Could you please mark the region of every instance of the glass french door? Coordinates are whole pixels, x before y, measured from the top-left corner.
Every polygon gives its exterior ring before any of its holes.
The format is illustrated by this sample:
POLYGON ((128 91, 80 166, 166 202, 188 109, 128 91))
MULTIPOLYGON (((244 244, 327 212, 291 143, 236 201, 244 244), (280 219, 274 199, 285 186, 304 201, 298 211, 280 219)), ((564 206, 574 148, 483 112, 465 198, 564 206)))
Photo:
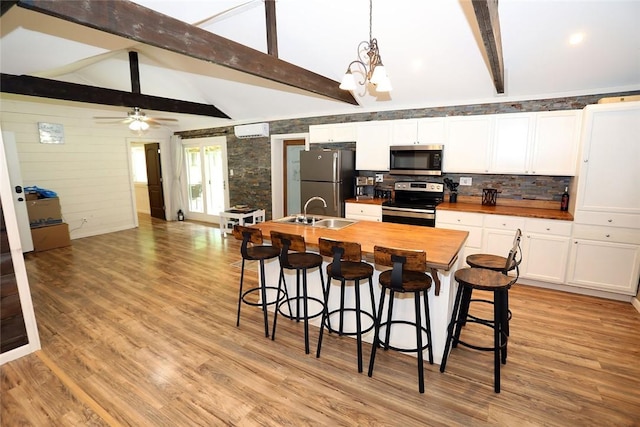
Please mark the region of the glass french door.
POLYGON ((227 170, 226 137, 221 137, 200 139, 196 142, 183 142, 184 151, 187 212, 184 213, 188 219, 219 223, 219 213, 225 210, 229 203, 227 180, 227 170))

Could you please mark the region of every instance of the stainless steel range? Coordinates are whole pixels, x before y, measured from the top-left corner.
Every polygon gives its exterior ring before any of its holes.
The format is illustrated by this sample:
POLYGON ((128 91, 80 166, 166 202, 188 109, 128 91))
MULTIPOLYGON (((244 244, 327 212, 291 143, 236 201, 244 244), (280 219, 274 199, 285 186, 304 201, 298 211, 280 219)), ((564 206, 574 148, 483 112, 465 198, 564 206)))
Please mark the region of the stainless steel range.
POLYGON ((418 181, 401 181, 394 184, 395 196, 393 201, 384 202, 382 206, 382 218, 383 222, 389 222, 415 225, 435 227, 436 210, 436 206, 443 201, 444 193, 444 185, 441 183, 418 181))

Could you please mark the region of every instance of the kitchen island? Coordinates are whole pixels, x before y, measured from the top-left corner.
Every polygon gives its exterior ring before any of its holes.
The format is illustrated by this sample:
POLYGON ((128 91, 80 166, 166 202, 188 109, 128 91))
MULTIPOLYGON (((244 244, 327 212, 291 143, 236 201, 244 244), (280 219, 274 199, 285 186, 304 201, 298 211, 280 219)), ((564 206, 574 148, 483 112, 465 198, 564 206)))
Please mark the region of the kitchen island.
MULTIPOLYGON (((453 274, 465 262, 458 259, 458 254, 464 244, 469 233, 465 231, 358 220, 351 225, 338 229, 331 229, 274 220, 261 223, 253 226, 260 229, 267 241, 271 231, 304 235, 308 250, 317 250, 319 237, 360 243, 365 261, 373 264, 373 253, 375 245, 410 249, 425 250, 429 269, 438 285, 431 288, 429 292, 429 303, 432 331, 434 362, 440 363, 445 342, 447 325, 453 308, 456 286, 453 274), (440 289, 436 296, 436 286, 440 289)), ((414 314, 413 298, 398 298, 394 310, 394 318, 413 318, 414 314)), ((392 340, 399 346, 411 346, 415 339, 415 334, 412 328, 406 330, 399 328, 392 331, 392 340)), ((268 284, 278 283, 279 269, 278 259, 265 263, 265 273, 268 284)), ((318 298, 323 298, 318 273, 312 270, 309 274, 309 295, 318 298)), ((374 295, 378 301, 381 293, 378 281, 380 271, 376 268, 374 272, 374 295)), ((295 294, 295 274, 286 274, 287 290, 295 294)), ((329 304, 330 310, 339 305, 338 296, 339 292, 333 292, 329 304)), ((373 342, 373 333, 369 332, 362 339, 368 342, 373 342)), ((354 296, 347 298, 346 305, 353 304, 354 296)), ((363 301, 368 300, 365 296, 366 287, 362 287, 363 301)), ((312 324, 319 325, 319 317, 312 324)), ((346 327, 351 326, 346 318, 346 327)))

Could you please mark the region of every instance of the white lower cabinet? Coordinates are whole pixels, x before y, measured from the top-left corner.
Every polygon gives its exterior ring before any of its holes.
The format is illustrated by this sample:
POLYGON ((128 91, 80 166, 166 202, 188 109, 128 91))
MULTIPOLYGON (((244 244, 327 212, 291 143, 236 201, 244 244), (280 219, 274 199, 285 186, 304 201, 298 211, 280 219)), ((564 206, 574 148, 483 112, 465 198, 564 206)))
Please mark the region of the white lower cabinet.
POLYGON ((361 203, 345 203, 345 217, 349 219, 362 220, 381 222, 382 220, 382 206, 378 205, 361 203))
POLYGON ((571 242, 571 235, 572 223, 567 221, 532 219, 526 219, 521 243, 522 251, 521 277, 553 283, 562 284, 565 280, 571 242))
POLYGON ((567 280, 568 284, 588 288, 630 295, 636 295, 640 270, 640 230, 575 224, 574 228, 573 241, 571 248, 567 280))
POLYGON ((467 231, 469 234, 463 249, 459 254, 459 258, 463 260, 469 255, 482 252, 483 214, 451 211, 437 211, 436 220, 436 227, 463 231, 467 231))
POLYGON ((506 257, 513 246, 514 237, 517 229, 524 230, 525 220, 523 217, 496 215, 485 215, 483 237, 483 253, 497 255, 506 257))

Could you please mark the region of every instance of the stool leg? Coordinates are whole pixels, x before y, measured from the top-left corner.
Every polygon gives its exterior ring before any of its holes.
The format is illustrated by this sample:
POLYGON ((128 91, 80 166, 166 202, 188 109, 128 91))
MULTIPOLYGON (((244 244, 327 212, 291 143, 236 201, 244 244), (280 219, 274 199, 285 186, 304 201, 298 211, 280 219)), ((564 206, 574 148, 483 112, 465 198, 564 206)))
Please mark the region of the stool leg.
POLYGON ((389 299, 389 304, 387 318, 387 327, 385 335, 384 350, 388 350, 389 346, 390 338, 391 323, 392 319, 393 308, 395 293, 394 289, 390 289, 389 294, 390 292, 389 299))
POLYGON ((372 277, 371 276, 368 278, 369 284, 369 288, 371 301, 371 305, 372 309, 371 313, 375 316, 376 312, 375 302, 375 298, 374 294, 372 277))
POLYGON ((261 294, 262 302, 262 306, 264 321, 265 333, 265 337, 269 337, 268 313, 267 306, 266 282, 264 267, 264 260, 260 259, 259 263, 260 263, 261 294))
POLYGON ((424 394, 424 376, 423 361, 422 338, 422 326, 420 308, 420 299, 419 292, 414 292, 415 318, 416 316, 416 336, 417 348, 418 370, 419 392, 424 394))
POLYGON ((308 354, 310 353, 309 346, 309 329, 308 306, 308 302, 307 297, 308 299, 307 276, 307 269, 302 269, 303 275, 302 279, 303 283, 303 311, 304 309, 303 315, 304 325, 305 347, 305 353, 308 354))
POLYGON ((496 393, 500 393, 500 373, 502 349, 501 345, 502 343, 502 330, 502 300, 501 291, 494 292, 494 360, 494 390, 496 393))
MULTIPOLYGON (((300 270, 296 270, 296 289, 297 293, 296 294, 297 298, 296 299, 296 322, 300 322, 300 300, 299 296, 301 295, 300 290, 300 270)), ((303 295, 303 298, 306 299, 306 295, 303 295)), ((305 273, 305 277, 306 279, 306 275, 305 273)))
POLYGON ((339 321, 339 329, 338 327, 339 336, 343 336, 343 322, 344 318, 345 296, 345 291, 346 281, 343 279, 341 279, 341 291, 340 300, 339 321))
POLYGON ((237 321, 236 325, 238 328, 240 321, 240 314, 242 299, 243 282, 244 274, 245 260, 243 257, 242 262, 241 273, 240 282, 237 313, 237 321))
POLYGON ((423 291, 423 295, 425 307, 426 324, 428 343, 429 344, 428 351, 429 363, 433 366, 433 350, 431 334, 430 311, 429 306, 428 291, 423 291))
POLYGON ((373 341, 369 367, 368 372, 368 376, 372 377, 375 359, 376 350, 380 344, 379 334, 381 321, 382 317, 384 303, 386 292, 383 287, 381 294, 378 311, 377 317, 375 322, 374 333, 374 339, 373 341))
POLYGON ((325 323, 328 319, 328 309, 329 291, 331 284, 332 277, 328 278, 327 288, 324 294, 324 300, 325 304, 323 308, 323 313, 320 328, 317 349, 316 354, 316 358, 320 357, 321 348, 323 337, 323 332, 325 327, 325 323))
POLYGON ((357 347, 358 367, 358 371, 360 374, 363 370, 362 357, 362 344, 361 329, 362 331, 361 322, 361 305, 359 283, 359 279, 356 279, 354 285, 355 292, 356 314, 356 331, 357 347))
POLYGON ((463 290, 460 306, 458 313, 453 342, 452 343, 453 348, 457 347, 462 327, 466 324, 472 292, 472 288, 464 286, 462 286, 463 290))
MULTIPOLYGON (((279 298, 279 296, 282 288, 285 296, 285 300, 289 307, 289 312, 291 315, 291 308, 287 290, 286 283, 284 276, 284 272, 281 266, 278 285, 278 289, 277 293, 279 298)), ((273 327, 272 328, 272 337, 271 335, 272 340, 275 340, 275 334, 276 330, 277 318, 279 310, 280 303, 276 303, 275 307, 273 327)))
POLYGON ((508 307, 508 291, 506 290, 498 293, 500 296, 500 302, 501 324, 501 331, 500 338, 505 341, 501 343, 501 358, 502 364, 506 364, 507 354, 507 348, 509 332, 508 307))
POLYGON ((463 286, 458 284, 458 289, 456 294, 456 298, 454 304, 452 316, 449 324, 448 329, 447 337, 443 354, 442 361, 440 367, 440 371, 442 374, 445 370, 447 360, 453 337, 454 330, 461 300, 463 291, 463 286))

